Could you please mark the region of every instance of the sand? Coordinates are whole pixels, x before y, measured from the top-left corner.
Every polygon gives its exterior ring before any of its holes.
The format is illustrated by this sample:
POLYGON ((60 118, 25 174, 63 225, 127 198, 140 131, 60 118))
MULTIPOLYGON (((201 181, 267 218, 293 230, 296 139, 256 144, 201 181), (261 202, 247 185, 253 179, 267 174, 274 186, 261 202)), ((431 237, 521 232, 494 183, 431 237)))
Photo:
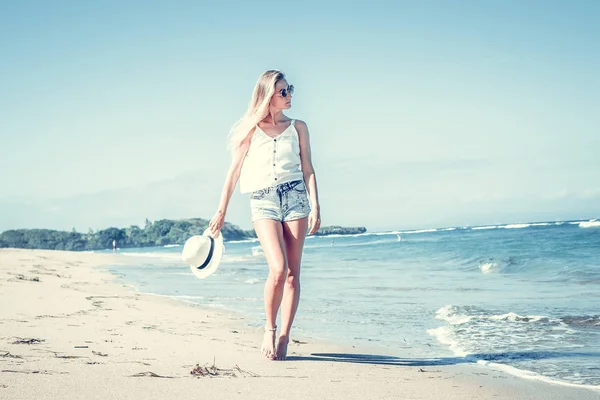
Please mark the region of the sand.
POLYGON ((163 297, 138 293, 98 266, 128 264, 127 257, 118 255, 51 251, 0 249, 0 399, 308 399, 600 399, 600 391, 564 386, 520 378, 475 364, 455 363, 448 365, 433 365, 425 359, 387 358, 363 348, 345 347, 301 337, 292 337, 287 361, 268 361, 259 353, 262 331, 253 327, 240 315, 206 308, 163 297))

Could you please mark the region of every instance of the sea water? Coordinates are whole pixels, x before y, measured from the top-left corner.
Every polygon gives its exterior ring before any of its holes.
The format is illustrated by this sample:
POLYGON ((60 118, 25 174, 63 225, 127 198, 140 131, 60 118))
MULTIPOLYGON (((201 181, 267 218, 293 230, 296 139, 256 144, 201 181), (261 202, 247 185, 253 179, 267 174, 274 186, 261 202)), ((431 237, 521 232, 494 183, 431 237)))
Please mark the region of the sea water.
MULTIPOLYGON (((309 237, 306 241, 302 265, 302 296, 291 336, 318 338, 358 346, 367 344, 387 355, 436 360, 440 363, 479 362, 517 374, 561 383, 600 387, 600 220, 548 222, 370 233, 348 236, 309 237)), ((215 275, 203 280, 196 279, 180 260, 181 246, 122 250, 120 255, 134 259, 133 266, 109 267, 110 271, 142 292, 164 295, 214 308, 232 310, 243 314, 250 325, 264 326, 263 286, 268 272, 265 258, 258 241, 226 242, 222 263, 215 275)))

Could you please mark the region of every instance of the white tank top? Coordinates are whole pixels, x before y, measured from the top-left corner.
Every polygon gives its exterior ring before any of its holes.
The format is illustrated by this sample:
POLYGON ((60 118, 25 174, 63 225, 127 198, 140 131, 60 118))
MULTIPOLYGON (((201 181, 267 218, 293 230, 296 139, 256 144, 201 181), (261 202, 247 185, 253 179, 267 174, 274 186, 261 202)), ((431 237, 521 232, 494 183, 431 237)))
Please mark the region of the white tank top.
POLYGON ((303 179, 303 174, 301 168, 300 149, 298 135, 295 125, 295 120, 292 120, 290 126, 279 135, 275 137, 268 136, 261 128, 257 126, 253 135, 250 146, 243 163, 240 176, 240 193, 247 193, 288 182, 303 179))

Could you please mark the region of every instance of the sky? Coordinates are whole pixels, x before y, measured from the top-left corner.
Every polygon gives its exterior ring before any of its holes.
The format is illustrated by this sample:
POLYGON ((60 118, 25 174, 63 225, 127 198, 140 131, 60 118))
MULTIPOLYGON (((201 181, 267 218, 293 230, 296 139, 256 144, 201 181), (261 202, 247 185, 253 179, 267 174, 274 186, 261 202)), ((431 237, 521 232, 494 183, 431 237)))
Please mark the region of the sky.
MULTIPOLYGON (((262 2, 140 1, 6 1, 0 3, 0 231, 14 228, 97 229, 143 223, 145 219, 204 217, 210 219, 216 211, 229 160, 225 138, 232 124, 245 112, 257 77, 266 69, 282 69, 296 89, 288 116, 304 120, 308 124, 324 225, 363 226, 372 231, 600 217, 600 16, 599 1, 380 1, 357 2, 317 1, 266 3, 262 2)), ((251 229, 248 196, 240 194, 238 185, 228 209, 227 220, 245 229, 251 229)))

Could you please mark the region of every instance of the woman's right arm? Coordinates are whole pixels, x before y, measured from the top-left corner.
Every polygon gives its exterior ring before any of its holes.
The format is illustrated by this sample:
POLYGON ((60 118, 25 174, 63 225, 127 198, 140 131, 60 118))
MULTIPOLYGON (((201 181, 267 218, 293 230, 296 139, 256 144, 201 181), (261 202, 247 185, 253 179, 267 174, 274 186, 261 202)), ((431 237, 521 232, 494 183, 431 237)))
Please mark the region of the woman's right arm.
POLYGON ((223 227, 228 206, 231 196, 239 178, 245 157, 249 149, 252 133, 247 136, 234 153, 232 159, 222 190, 219 206, 217 211, 208 225, 213 236, 219 236, 215 234, 223 227))

